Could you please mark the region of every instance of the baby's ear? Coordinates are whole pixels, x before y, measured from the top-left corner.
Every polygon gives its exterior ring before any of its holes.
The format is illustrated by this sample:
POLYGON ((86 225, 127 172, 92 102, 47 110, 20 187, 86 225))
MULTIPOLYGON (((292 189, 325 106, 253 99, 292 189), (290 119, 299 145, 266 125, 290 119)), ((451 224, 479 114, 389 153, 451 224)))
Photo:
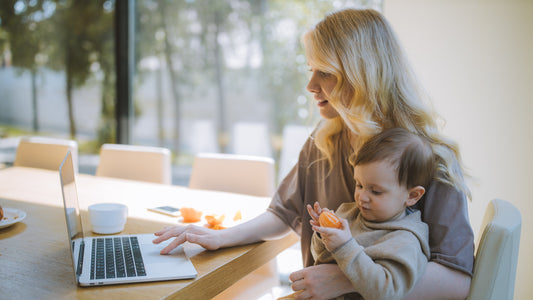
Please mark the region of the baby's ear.
POLYGON ((425 188, 421 186, 416 186, 408 190, 409 195, 408 198, 406 205, 411 206, 415 204, 421 199, 425 192, 425 188))

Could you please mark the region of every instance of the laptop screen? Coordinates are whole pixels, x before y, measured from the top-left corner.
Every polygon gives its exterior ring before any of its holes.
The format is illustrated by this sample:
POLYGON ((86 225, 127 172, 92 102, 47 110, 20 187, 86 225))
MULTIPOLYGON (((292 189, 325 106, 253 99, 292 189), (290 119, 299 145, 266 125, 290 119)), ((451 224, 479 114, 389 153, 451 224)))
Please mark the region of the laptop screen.
POLYGON ((59 168, 63 199, 65 210, 65 214, 67 222, 67 226, 69 237, 73 239, 83 237, 83 231, 80 214, 78 199, 77 194, 77 190, 71 152, 69 150, 59 168))
MULTIPOLYGON (((64 206, 65 216, 69 246, 71 250, 72 264, 76 278, 76 282, 79 282, 79 276, 81 273, 81 267, 82 259, 76 256, 75 245, 72 239, 83 238, 83 234, 83 230, 80 213, 74 169, 73 165, 71 152, 69 150, 59 168, 60 179, 64 206)), ((83 239, 79 248, 83 252, 83 239)))

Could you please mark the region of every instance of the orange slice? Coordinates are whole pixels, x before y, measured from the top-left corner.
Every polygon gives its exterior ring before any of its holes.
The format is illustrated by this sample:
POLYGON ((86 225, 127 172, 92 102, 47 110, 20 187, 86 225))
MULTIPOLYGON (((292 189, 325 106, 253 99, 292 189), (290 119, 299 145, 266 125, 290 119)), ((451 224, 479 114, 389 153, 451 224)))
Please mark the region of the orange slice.
POLYGON ((237 221, 242 219, 242 215, 240 209, 235 215, 233 219, 233 221, 237 221))
POLYGON ((217 218, 216 215, 207 215, 206 214, 205 219, 207 222, 209 224, 213 226, 222 224, 225 218, 225 215, 222 215, 217 218))
POLYGON ((201 220, 202 212, 197 210, 193 208, 185 207, 181 207, 180 210, 183 220, 182 222, 187 223, 193 223, 198 222, 201 220))
POLYGON ((343 226, 342 225, 339 219, 333 212, 329 211, 324 211, 320 214, 319 218, 319 222, 322 227, 340 228, 343 226))

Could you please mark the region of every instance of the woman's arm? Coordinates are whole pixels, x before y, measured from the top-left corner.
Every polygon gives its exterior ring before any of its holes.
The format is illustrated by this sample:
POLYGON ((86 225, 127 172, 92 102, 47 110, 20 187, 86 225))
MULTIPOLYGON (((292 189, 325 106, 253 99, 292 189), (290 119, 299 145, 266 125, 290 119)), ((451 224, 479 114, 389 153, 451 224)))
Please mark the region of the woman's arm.
MULTIPOLYGON (((339 266, 334 264, 322 264, 324 265, 311 266, 295 272, 290 275, 290 279, 293 283, 291 288, 295 291, 304 290, 294 297, 297 299, 306 299, 315 297, 319 299, 331 299, 347 293, 356 292, 351 283, 341 270, 339 266)), ((465 299, 468 295, 471 277, 461 272, 453 270, 434 262, 429 262, 425 272, 415 285, 414 289, 403 299, 405 300, 420 299, 465 299)))
POLYGON ((337 264, 323 264, 319 265, 308 267, 290 274, 289 279, 293 282, 291 287, 295 291, 302 291, 294 296, 295 299, 331 299, 348 293, 355 292, 355 290, 351 283, 337 264))
POLYGON ((469 275, 456 270, 451 269, 435 262, 429 262, 423 276, 419 279, 414 288, 403 300, 428 299, 465 299, 468 295, 470 286, 471 278, 469 275))
POLYGON ((161 251, 161 254, 166 254, 186 241, 197 244, 209 250, 215 250, 221 248, 247 244, 265 240, 278 238, 289 232, 289 227, 278 217, 268 210, 255 218, 239 225, 222 230, 213 230, 203 227, 193 225, 168 227, 155 233, 158 237, 152 241, 157 244, 162 242, 171 238, 175 238, 170 244, 161 251))

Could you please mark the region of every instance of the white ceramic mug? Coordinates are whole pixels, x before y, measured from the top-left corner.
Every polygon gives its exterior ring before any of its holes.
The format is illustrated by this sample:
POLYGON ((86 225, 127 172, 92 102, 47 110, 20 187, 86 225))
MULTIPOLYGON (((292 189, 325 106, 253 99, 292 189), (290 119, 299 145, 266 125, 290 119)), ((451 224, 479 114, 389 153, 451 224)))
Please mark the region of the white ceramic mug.
POLYGON ((123 230, 126 223, 128 212, 127 206, 122 204, 116 203, 99 203, 88 206, 89 212, 90 220, 92 227, 92 232, 100 234, 112 234, 120 232, 123 230))

